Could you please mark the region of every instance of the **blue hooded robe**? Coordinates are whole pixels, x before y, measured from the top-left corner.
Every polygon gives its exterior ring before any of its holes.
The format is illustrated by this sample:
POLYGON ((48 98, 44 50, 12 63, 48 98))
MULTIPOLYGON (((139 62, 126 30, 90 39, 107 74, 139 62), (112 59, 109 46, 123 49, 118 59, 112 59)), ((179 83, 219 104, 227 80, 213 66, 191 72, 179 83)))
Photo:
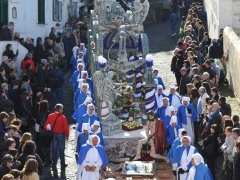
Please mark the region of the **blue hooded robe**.
POLYGON ((72 118, 76 120, 76 124, 77 122, 79 124, 81 121, 83 115, 86 114, 87 108, 87 107, 83 102, 82 104, 78 106, 78 107, 72 116, 72 118))
POLYGON ((76 97, 75 95, 74 102, 74 110, 76 110, 80 104, 81 106, 82 102, 83 104, 87 96, 87 94, 83 92, 83 91, 79 89, 79 93, 80 94, 76 95, 77 92, 75 93, 76 97))
POLYGON ((70 84, 71 82, 74 86, 73 91, 74 93, 78 88, 78 79, 81 79, 81 71, 77 70, 78 71, 75 71, 72 75, 70 79, 70 84))
MULTIPOLYGON (((177 147, 173 155, 172 162, 173 163, 177 163, 177 167, 181 166, 180 165, 181 160, 183 152, 185 149, 185 147, 181 145, 177 147)), ((187 167, 189 170, 192 166, 191 160, 190 162, 187 166, 187 167)), ((187 156, 189 152, 191 146, 190 145, 186 148, 187 150, 187 156)), ((193 155, 194 154, 198 152, 199 151, 195 148, 193 155)))
POLYGON ((100 138, 100 145, 104 147, 104 141, 103 136, 101 131, 97 133, 93 132, 92 133, 96 135, 100 138))
POLYGON ((158 85, 162 85, 163 89, 164 90, 165 90, 165 86, 161 77, 159 75, 157 78, 158 85))
POLYGON ((78 55, 80 54, 72 54, 71 61, 70 59, 70 64, 72 64, 72 73, 76 71, 77 69, 77 65, 78 55))
POLYGON ((78 137, 76 151, 79 155, 82 145, 85 144, 86 144, 87 141, 92 134, 93 133, 87 134, 86 134, 82 132, 81 132, 78 137))
POLYGON ((95 120, 99 121, 99 117, 94 114, 90 116, 89 117, 89 113, 88 115, 87 113, 82 116, 82 120, 83 121, 79 122, 78 126, 77 131, 81 132, 82 130, 82 124, 85 123, 89 123, 90 128, 91 127, 95 121, 95 120))
MULTIPOLYGON (((213 178, 211 172, 207 166, 203 163, 198 164, 200 165, 195 166, 196 170, 195 177, 194 175, 194 180, 213 180, 213 178)), ((188 173, 187 178, 189 175, 188 173)))
MULTIPOLYGON (((166 129, 166 131, 167 141, 169 145, 172 145, 174 141, 177 137, 175 137, 174 128, 173 126, 169 125, 168 125, 166 129)), ((175 126, 177 132, 177 136, 179 133, 179 129, 180 129, 182 128, 178 125, 175 126)))
POLYGON ((189 108, 191 110, 192 120, 192 121, 196 121, 197 119, 197 117, 195 109, 193 105, 192 104, 188 104, 188 106, 184 106, 184 105, 179 106, 177 114, 178 119, 178 123, 181 127, 182 124, 187 124, 186 109, 187 108, 189 108))
POLYGON ((166 110, 168 107, 163 106, 157 109, 157 117, 159 118, 163 121, 165 129, 167 129, 165 128, 169 125, 171 117, 167 115, 168 116, 165 115, 166 111, 166 110))

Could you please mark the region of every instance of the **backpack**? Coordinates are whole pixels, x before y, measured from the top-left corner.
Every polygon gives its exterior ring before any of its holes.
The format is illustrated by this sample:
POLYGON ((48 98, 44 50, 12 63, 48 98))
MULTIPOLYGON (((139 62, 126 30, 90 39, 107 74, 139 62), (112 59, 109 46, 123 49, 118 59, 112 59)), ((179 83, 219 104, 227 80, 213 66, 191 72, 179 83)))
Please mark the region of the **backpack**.
POLYGON ((58 70, 57 72, 53 72, 51 71, 48 76, 47 82, 46 83, 47 87, 56 88, 60 88, 61 86, 61 81, 60 83, 57 76, 58 70))

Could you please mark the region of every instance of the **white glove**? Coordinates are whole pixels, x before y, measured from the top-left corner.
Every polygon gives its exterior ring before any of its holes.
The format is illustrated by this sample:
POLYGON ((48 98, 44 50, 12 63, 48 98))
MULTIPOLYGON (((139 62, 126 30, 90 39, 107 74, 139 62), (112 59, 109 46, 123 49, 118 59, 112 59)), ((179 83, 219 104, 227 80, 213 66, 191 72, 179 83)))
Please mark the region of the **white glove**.
POLYGON ((175 172, 177 169, 177 163, 173 163, 172 166, 172 168, 175 172))
POLYGON ((183 170, 186 171, 189 169, 186 167, 182 167, 183 170))
POLYGON ((51 130, 51 125, 49 124, 46 126, 47 130, 51 130))

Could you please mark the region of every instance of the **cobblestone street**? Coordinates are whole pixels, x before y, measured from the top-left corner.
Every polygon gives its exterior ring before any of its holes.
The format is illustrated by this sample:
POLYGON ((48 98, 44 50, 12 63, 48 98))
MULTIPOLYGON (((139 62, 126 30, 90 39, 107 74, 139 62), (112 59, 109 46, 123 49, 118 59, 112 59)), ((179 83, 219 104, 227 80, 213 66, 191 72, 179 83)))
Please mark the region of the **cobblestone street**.
MULTIPOLYGON (((160 23, 154 23, 145 25, 144 29, 149 38, 150 52, 154 54, 154 68, 158 69, 160 75, 163 79, 166 89, 165 93, 168 94, 170 86, 176 84, 174 74, 170 71, 170 67, 173 51, 176 45, 177 40, 179 37, 171 37, 170 24, 167 22, 162 22, 160 23)), ((70 128, 70 135, 69 140, 66 144, 65 156, 66 162, 68 165, 65 172, 61 172, 59 165, 59 160, 58 163, 58 174, 53 174, 53 173, 50 167, 45 168, 44 172, 41 178, 43 180, 59 179, 62 180, 67 179, 71 180, 75 180, 76 175, 77 167, 74 154, 74 122, 71 118, 73 111, 73 98, 72 85, 68 82, 70 75, 69 73, 65 75, 65 80, 66 82, 64 86, 64 113, 67 117, 69 122, 70 128)), ((227 96, 227 101, 231 104, 232 108, 232 114, 240 114, 239 106, 238 102, 228 87, 220 87, 221 95, 227 96)))

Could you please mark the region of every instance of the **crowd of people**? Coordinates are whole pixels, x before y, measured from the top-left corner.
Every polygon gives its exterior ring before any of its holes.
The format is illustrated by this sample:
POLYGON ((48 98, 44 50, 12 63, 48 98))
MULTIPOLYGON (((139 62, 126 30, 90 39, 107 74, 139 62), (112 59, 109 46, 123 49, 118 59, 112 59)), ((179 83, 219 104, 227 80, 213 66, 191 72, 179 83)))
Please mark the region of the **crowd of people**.
POLYGON ((43 40, 39 36, 35 46, 33 39, 28 37, 24 40, 17 31, 13 34, 15 24, 10 21, 6 27, 0 22, 0 41, 10 41, 15 40, 22 44, 28 51, 20 66, 22 72, 18 74, 19 78, 16 78, 16 60, 18 56, 18 50, 13 52, 12 44, 7 44, 5 50, 2 55, 2 63, 0 66, 0 82, 1 86, 0 93, 0 161, 1 165, 0 170, 0 179, 6 180, 19 179, 27 180, 31 179, 38 180, 43 171, 44 165, 51 166, 53 170, 57 170, 57 160, 58 150, 61 163, 61 169, 64 170, 67 166, 64 153, 65 147, 65 140, 68 140, 69 130, 67 118, 63 114, 63 94, 64 76, 67 71, 75 71, 76 59, 76 55, 74 47, 77 47, 81 54, 80 59, 84 59, 85 64, 87 67, 87 55, 85 46, 86 38, 83 32, 86 29, 83 23, 79 22, 74 23, 72 32, 66 32, 63 37, 58 35, 55 27, 51 28, 50 35, 43 40), (52 157, 50 157, 50 147, 52 147, 52 157), (15 66, 11 65, 15 62, 15 66))

